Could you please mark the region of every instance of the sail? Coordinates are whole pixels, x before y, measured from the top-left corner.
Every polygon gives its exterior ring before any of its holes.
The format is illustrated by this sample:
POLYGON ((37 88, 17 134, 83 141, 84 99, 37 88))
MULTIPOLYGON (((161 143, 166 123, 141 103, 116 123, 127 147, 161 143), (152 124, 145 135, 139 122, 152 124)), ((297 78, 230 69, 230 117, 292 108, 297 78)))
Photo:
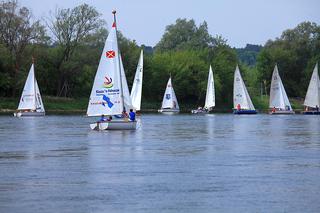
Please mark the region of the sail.
POLYGON ((107 38, 100 60, 96 75, 94 81, 87 110, 87 116, 113 115, 117 115, 122 113, 124 104, 122 98, 121 78, 120 73, 121 73, 119 61, 119 53, 115 23, 114 23, 107 38))
POLYGON ((210 64, 208 79, 206 94, 205 104, 204 108, 210 109, 211 108, 215 106, 215 94, 214 81, 212 69, 211 65, 210 64))
POLYGON ((306 96, 304 103, 305 106, 316 108, 317 106, 320 107, 320 82, 318 72, 318 65, 317 63, 313 71, 313 72, 308 88, 306 96))
POLYGON ((281 79, 279 74, 277 65, 276 65, 273 72, 271 85, 270 90, 270 96, 269 107, 271 108, 275 107, 280 109, 287 110, 288 107, 290 111, 291 109, 292 111, 291 105, 289 101, 288 97, 285 90, 281 79))
POLYGON ((239 67, 237 65, 234 75, 234 89, 233 94, 234 108, 236 109, 238 104, 240 104, 241 109, 254 110, 256 110, 255 109, 252 102, 245 85, 240 73, 239 67))
POLYGON ((131 96, 133 108, 137 111, 141 110, 141 103, 142 89, 143 71, 143 50, 141 50, 141 52, 138 64, 136 71, 134 80, 131 92, 131 96))
POLYGON ((162 105, 162 108, 179 109, 178 101, 177 100, 174 90, 172 86, 171 79, 171 77, 170 77, 167 84, 166 90, 164 94, 162 105))
POLYGON ((121 56, 120 54, 120 59, 121 73, 122 89, 123 95, 124 107, 127 113, 131 109, 133 109, 132 102, 130 95, 128 86, 127 82, 123 65, 121 56))
POLYGON ((26 81, 24 87, 20 100, 18 108, 18 110, 34 110, 36 109, 35 88, 35 83, 34 68, 34 64, 32 64, 26 81))
POLYGON ((40 92, 37 81, 35 78, 35 82, 36 100, 35 98, 36 102, 36 111, 39 112, 45 112, 44 106, 42 100, 40 92))

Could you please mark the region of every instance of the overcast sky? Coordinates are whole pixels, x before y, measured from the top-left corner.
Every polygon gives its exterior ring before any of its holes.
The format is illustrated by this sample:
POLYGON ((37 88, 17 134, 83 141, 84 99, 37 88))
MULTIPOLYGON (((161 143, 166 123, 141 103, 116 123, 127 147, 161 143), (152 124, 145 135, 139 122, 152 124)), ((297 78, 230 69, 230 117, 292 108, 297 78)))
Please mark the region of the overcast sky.
POLYGON ((143 44, 153 46, 160 40, 167 25, 174 23, 177 18, 183 18, 194 19, 197 24, 207 20, 210 34, 214 35, 219 34, 226 38, 231 46, 240 47, 244 47, 247 43, 256 44, 263 44, 269 39, 273 39, 280 36, 283 30, 294 27, 298 24, 304 21, 311 21, 320 24, 320 0, 157 0, 55 0, 19 0, 20 4, 31 9, 36 18, 40 18, 44 16, 48 16, 49 11, 54 11, 56 7, 63 8, 70 8, 85 3, 94 6, 103 16, 109 27, 112 21, 112 8, 117 10, 118 27, 126 37, 136 40, 138 44, 143 44))

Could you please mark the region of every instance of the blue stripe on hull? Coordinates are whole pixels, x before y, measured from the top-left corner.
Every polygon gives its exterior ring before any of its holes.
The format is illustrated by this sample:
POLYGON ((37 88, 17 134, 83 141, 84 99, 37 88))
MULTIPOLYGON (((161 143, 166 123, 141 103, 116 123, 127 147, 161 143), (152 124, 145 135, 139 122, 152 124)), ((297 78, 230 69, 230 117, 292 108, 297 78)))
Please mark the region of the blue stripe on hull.
POLYGON ((303 114, 310 115, 320 115, 320 111, 306 111, 302 112, 303 114))
POLYGON ((237 114, 257 114, 257 111, 255 110, 242 110, 238 111, 240 110, 236 110, 232 113, 237 114))

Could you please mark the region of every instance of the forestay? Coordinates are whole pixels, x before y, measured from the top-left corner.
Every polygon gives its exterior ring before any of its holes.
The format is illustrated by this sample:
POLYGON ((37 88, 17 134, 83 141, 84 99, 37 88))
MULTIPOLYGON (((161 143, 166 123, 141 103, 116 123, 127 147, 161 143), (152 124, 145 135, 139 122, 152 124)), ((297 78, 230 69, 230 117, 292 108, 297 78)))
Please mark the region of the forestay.
POLYGON ((208 79, 206 95, 205 104, 204 108, 210 109, 211 108, 215 106, 215 96, 214 79, 212 69, 211 65, 210 64, 208 79))
POLYGON ((164 95, 162 105, 162 109, 168 108, 173 109, 179 109, 179 107, 177 99, 171 82, 171 76, 168 81, 166 89, 164 95))
POLYGON ((116 31, 116 27, 115 23, 114 23, 107 38, 100 60, 98 68, 94 81, 93 87, 91 93, 87 111, 87 116, 113 115, 118 115, 122 113, 124 104, 123 102, 122 95, 121 81, 119 60, 121 61, 119 57, 119 52, 116 31))
POLYGON ((238 65, 237 66, 234 75, 234 88, 233 93, 234 109, 236 109, 238 104, 240 104, 241 109, 251 110, 255 110, 255 109, 252 102, 245 85, 241 75, 240 72, 238 65))
POLYGON ((283 110, 287 110, 288 107, 290 111, 291 109, 292 111, 291 105, 289 101, 288 97, 285 90, 281 79, 279 74, 277 65, 276 65, 273 72, 271 85, 270 90, 270 96, 269 107, 271 108, 275 107, 283 110))
POLYGON ((133 108, 128 86, 124 69, 122 61, 121 55, 119 56, 120 58, 121 73, 122 89, 123 95, 124 107, 126 111, 126 112, 130 112, 128 111, 133 108))
POLYGON ((317 63, 313 71, 313 72, 309 85, 304 103, 305 106, 316 108, 317 106, 320 107, 320 84, 318 72, 318 65, 317 63))
POLYGON ((132 103, 134 110, 139 111, 141 110, 141 103, 142 91, 143 73, 143 50, 141 50, 139 61, 137 67, 133 84, 131 92, 131 97, 132 103))

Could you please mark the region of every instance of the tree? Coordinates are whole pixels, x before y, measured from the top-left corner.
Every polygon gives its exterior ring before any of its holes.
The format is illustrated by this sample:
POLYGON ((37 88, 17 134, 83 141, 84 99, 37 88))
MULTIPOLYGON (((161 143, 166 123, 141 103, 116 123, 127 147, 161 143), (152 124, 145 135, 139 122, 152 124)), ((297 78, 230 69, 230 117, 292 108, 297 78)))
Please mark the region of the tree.
POLYGON ((45 33, 45 28, 41 25, 39 20, 32 21, 32 14, 30 10, 25 7, 19 7, 18 2, 14 0, 12 1, 4 1, 0 3, 0 42, 8 51, 10 55, 11 67, 8 67, 9 72, 9 76, 6 77, 9 78, 12 85, 12 96, 16 95, 17 84, 18 80, 18 76, 20 68, 23 58, 23 54, 28 44, 33 43, 40 43, 44 37, 45 33))
POLYGON ((55 14, 54 18, 50 20, 50 24, 48 26, 52 32, 55 38, 54 40, 56 44, 59 51, 55 64, 58 71, 58 80, 57 87, 56 91, 58 96, 67 96, 70 91, 70 81, 73 76, 78 74, 79 71, 78 66, 69 66, 72 64, 68 64, 76 49, 80 44, 81 42, 85 41, 86 37, 100 29, 104 22, 100 18, 100 14, 96 10, 96 9, 86 4, 83 4, 72 9, 58 9, 55 14))
POLYGON ((213 37, 208 33, 207 23, 203 22, 198 28, 193 19, 189 20, 185 19, 177 19, 175 24, 167 26, 165 32, 160 41, 156 46, 156 50, 161 51, 183 50, 190 49, 201 49, 214 46, 215 42, 213 37))

